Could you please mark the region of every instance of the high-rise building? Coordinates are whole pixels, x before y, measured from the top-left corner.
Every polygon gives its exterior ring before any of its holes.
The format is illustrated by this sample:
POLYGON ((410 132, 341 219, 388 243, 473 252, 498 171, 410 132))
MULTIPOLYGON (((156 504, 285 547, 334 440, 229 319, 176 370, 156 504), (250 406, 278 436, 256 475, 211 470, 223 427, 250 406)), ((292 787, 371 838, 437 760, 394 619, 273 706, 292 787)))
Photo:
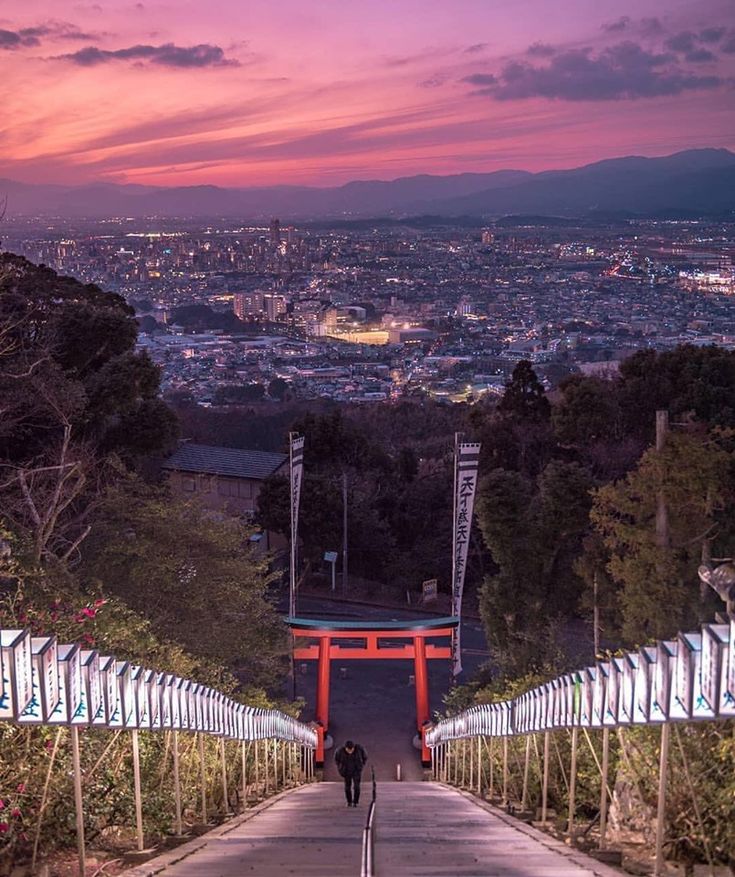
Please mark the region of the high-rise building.
POLYGON ((278 247, 281 242, 281 235, 280 220, 276 218, 272 218, 270 224, 270 242, 273 247, 278 247))
POLYGON ((494 235, 492 231, 485 229, 482 233, 482 243, 486 245, 491 245, 494 241, 494 235))
POLYGON ((264 312, 264 294, 260 291, 253 291, 244 293, 235 293, 233 303, 233 311, 238 318, 243 320, 255 316, 261 316, 264 312))
POLYGON ((270 322, 274 322, 278 319, 279 315, 286 313, 286 300, 285 296, 277 294, 267 294, 263 296, 266 319, 270 322))

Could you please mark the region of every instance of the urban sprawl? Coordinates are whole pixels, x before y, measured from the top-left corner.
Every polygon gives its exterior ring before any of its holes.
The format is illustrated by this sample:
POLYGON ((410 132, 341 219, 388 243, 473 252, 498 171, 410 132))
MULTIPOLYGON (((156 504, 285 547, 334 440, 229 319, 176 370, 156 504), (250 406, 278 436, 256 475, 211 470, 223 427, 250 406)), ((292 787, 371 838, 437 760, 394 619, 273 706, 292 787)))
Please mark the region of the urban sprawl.
POLYGON ((141 329, 139 343, 162 368, 164 391, 185 394, 202 406, 284 398, 368 402, 427 395, 446 402, 473 401, 500 391, 517 361, 529 359, 548 388, 571 372, 613 372, 620 360, 639 348, 667 349, 682 343, 735 347, 734 225, 711 222, 630 221, 613 226, 507 220, 481 228, 447 224, 380 221, 291 227, 275 219, 261 228, 179 221, 115 219, 85 223, 26 219, 5 223, 3 247, 124 297, 136 309, 141 329))

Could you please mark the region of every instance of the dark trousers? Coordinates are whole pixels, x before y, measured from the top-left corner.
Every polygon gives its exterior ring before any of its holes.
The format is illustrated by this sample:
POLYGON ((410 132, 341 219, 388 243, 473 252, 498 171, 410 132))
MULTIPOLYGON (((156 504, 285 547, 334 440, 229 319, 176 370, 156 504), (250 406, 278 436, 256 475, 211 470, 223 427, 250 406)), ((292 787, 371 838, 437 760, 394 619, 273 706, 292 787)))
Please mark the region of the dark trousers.
POLYGON ((344 776, 345 792, 346 800, 348 804, 359 804, 361 775, 359 775, 344 776))

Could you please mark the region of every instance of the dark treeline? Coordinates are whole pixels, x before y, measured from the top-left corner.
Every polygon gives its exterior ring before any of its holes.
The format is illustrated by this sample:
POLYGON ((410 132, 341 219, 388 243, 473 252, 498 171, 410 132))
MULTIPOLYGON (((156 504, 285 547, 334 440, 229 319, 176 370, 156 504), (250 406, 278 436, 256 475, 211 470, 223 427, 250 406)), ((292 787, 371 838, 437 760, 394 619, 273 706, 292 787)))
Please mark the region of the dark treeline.
MULTIPOLYGON (((274 409, 180 410, 184 433, 197 440, 285 451, 288 429, 306 434, 305 474, 300 530, 304 558, 317 568, 325 551, 339 549, 342 537, 342 477, 348 484, 350 573, 390 585, 399 599, 407 589, 418 590, 423 579, 437 577, 446 593, 450 580, 453 435, 458 431, 482 443, 481 479, 466 587, 466 605, 480 608, 497 669, 510 676, 563 663, 570 620, 592 618, 595 590, 602 644, 637 644, 712 617, 719 605, 715 593, 700 590, 696 566, 710 557, 730 557, 733 547, 733 432, 735 425, 735 354, 718 347, 682 346, 669 352, 640 351, 624 362, 615 376, 569 375, 549 399, 528 362, 520 362, 497 404, 445 406, 426 400, 367 406, 295 403, 274 409), (657 409, 669 411, 671 427, 663 452, 652 451, 657 409), (666 496, 669 528, 663 536, 655 534, 656 496, 666 496)), ((260 524, 284 534, 289 533, 288 482, 278 477, 267 482, 260 498, 260 524)))

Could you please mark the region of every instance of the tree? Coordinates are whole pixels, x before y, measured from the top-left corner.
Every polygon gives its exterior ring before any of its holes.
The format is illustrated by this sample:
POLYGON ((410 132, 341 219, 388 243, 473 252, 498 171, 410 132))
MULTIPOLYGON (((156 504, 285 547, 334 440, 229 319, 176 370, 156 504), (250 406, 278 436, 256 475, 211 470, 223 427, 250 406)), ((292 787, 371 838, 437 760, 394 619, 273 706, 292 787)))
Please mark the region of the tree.
POLYGON ((704 549, 722 556, 732 552, 733 540, 730 518, 733 500, 731 477, 732 454, 712 440, 686 434, 670 435, 662 452, 649 450, 626 478, 598 489, 594 495, 591 517, 609 553, 608 570, 620 588, 619 623, 628 644, 639 644, 651 638, 664 638, 711 615, 715 601, 708 594, 703 604, 696 573, 704 549), (663 494, 668 510, 670 542, 663 545, 656 532, 657 497, 663 494))
POLYGON ((283 378, 275 377, 269 382, 268 389, 268 395, 272 398, 280 400, 278 401, 283 401, 290 385, 283 378))
POLYGON ((544 390, 528 360, 520 360, 514 369, 510 381, 506 385, 504 393, 497 407, 498 414, 505 416, 524 422, 545 421, 550 418, 550 405, 544 390))
POLYGON ((668 409, 671 415, 679 419, 691 418, 706 424, 728 427, 735 427, 735 352, 717 346, 697 347, 690 345, 681 345, 673 350, 660 353, 648 350, 639 351, 620 364, 620 400, 627 432, 644 438, 650 442, 653 438, 653 412, 658 409, 668 409))
POLYGON ((236 519, 216 520, 195 504, 174 501, 165 489, 148 487, 134 480, 111 490, 97 516, 97 522, 84 548, 81 576, 88 585, 93 582, 150 620, 152 630, 158 635, 175 640, 191 653, 236 667, 240 678, 252 684, 272 683, 280 672, 279 661, 286 651, 286 633, 267 597, 269 577, 265 560, 254 557, 249 546, 247 529, 236 519))
POLYGON ((591 477, 579 464, 554 461, 548 464, 535 482, 518 472, 495 469, 481 480, 477 503, 477 515, 481 533, 499 571, 486 578, 481 591, 480 609, 496 664, 506 673, 520 673, 541 665, 550 657, 540 645, 545 642, 555 650, 553 632, 558 618, 574 616, 583 586, 573 567, 589 522, 591 477))

